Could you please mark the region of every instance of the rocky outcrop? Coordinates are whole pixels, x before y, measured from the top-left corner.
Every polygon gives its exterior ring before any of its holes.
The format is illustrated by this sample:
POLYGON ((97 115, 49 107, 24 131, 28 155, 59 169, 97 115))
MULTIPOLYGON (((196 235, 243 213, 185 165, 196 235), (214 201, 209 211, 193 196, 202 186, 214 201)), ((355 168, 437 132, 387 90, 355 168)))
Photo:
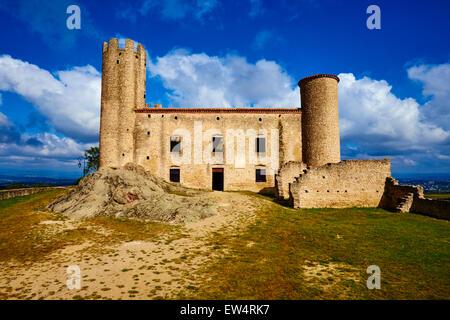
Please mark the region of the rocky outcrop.
POLYGON ((102 216, 127 217, 177 223, 193 222, 216 214, 216 202, 205 196, 205 192, 188 189, 165 181, 145 171, 143 167, 129 163, 120 169, 104 168, 82 179, 76 189, 50 203, 47 207, 51 210, 72 218, 84 218, 102 216))

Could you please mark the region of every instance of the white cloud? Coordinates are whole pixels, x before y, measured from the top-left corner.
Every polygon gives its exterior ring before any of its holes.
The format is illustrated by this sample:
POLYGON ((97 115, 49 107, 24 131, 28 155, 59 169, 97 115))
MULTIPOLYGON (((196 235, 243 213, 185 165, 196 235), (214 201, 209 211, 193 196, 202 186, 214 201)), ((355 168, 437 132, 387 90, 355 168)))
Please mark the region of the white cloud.
POLYGON ((412 98, 400 99, 391 92, 391 86, 384 80, 379 81, 365 77, 358 79, 351 73, 339 74, 341 81, 339 85, 340 125, 341 138, 344 144, 350 142, 357 145, 358 151, 346 149, 351 155, 361 151, 374 155, 389 155, 407 152, 420 152, 447 143, 450 137, 450 132, 423 117, 422 107, 412 98))
POLYGON ((0 112, 0 157, 24 157, 22 158, 37 157, 59 159, 73 159, 81 156, 86 149, 93 145, 89 143, 81 143, 77 142, 73 139, 66 137, 60 137, 54 134, 44 132, 32 135, 25 133, 19 133, 19 130, 15 127, 14 123, 9 120, 7 116, 0 112))
POLYGON ((171 90, 168 97, 172 105, 188 107, 210 107, 214 106, 227 107, 257 106, 262 107, 299 107, 300 101, 296 83, 281 66, 274 62, 262 59, 253 64, 248 62, 245 58, 233 55, 228 55, 224 57, 210 56, 204 53, 198 54, 191 54, 185 50, 180 49, 171 52, 162 57, 158 57, 155 62, 148 63, 148 67, 153 77, 159 76, 167 89, 171 90))
POLYGON ((49 72, 34 65, 3 54, 0 58, 0 90, 13 92, 18 94, 31 103, 42 114, 47 117, 58 131, 72 138, 87 141, 94 141, 98 138, 100 109, 101 75, 93 66, 77 67, 69 70, 57 71, 54 76, 49 72))
POLYGON ((26 157, 38 157, 60 159, 73 159, 82 155, 84 151, 92 145, 90 144, 78 143, 72 139, 65 137, 59 137, 53 134, 47 133, 38 133, 40 134, 33 135, 23 134, 20 139, 19 143, 0 144, 0 156, 8 156, 10 155, 26 157))
POLYGON ((424 106, 422 114, 427 119, 450 131, 450 90, 449 86, 450 80, 450 63, 445 64, 435 65, 422 65, 410 67, 407 71, 409 78, 417 81, 423 85, 423 92, 424 96, 428 96, 432 98, 424 106))

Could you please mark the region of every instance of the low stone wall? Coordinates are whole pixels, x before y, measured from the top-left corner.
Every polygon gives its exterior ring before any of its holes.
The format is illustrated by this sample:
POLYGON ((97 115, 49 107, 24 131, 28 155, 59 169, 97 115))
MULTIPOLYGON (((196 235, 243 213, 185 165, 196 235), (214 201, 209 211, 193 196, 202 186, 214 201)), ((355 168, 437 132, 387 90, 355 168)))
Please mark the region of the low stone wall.
POLYGON ((29 195, 43 191, 53 188, 51 187, 42 187, 40 188, 24 188, 18 189, 4 190, 0 190, 0 200, 8 199, 13 197, 29 195))
POLYGON ((398 185, 398 181, 391 177, 386 179, 383 197, 381 202, 379 206, 386 209, 405 212, 409 212, 413 201, 403 204, 402 199, 406 199, 409 195, 411 199, 418 198, 423 198, 423 188, 420 186, 408 186, 398 185))
POLYGON ((398 181, 392 178, 386 179, 385 190, 380 206, 385 209, 398 211, 401 212, 411 212, 425 215, 437 218, 450 220, 450 201, 427 199, 424 196, 422 186, 408 186, 398 185, 398 181))
POLYGON ((306 163, 291 161, 282 165, 275 177, 275 190, 276 188, 275 195, 280 199, 289 199, 289 184, 294 182, 296 177, 298 177, 307 167, 306 163))
POLYGON ((418 199, 414 199, 413 206, 412 204, 411 212, 417 213, 437 218, 443 219, 450 220, 450 201, 416 198, 418 199))
POLYGON ((391 173, 390 159, 384 159, 382 160, 346 160, 339 163, 325 165, 318 167, 309 167, 302 172, 290 186, 290 201, 294 208, 319 208, 332 207, 336 208, 351 207, 376 207, 380 204, 384 191, 386 178, 390 177, 391 173))

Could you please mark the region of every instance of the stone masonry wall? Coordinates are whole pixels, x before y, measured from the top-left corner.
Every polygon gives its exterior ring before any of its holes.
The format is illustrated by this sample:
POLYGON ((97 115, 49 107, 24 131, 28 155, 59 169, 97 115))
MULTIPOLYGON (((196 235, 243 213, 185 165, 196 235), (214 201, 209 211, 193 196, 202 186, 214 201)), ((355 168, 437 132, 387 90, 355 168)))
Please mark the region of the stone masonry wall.
POLYGON ((411 210, 411 212, 417 213, 437 218, 443 219, 450 220, 450 201, 416 198, 413 203, 411 210))
POLYGON ((290 184, 290 200, 295 208, 314 208, 335 207, 337 208, 359 206, 357 207, 377 207, 381 201, 385 185, 386 178, 391 176, 390 159, 382 160, 347 160, 334 164, 328 164, 318 167, 308 167, 305 172, 296 177, 296 181, 290 184))
POLYGON ((273 156, 281 162, 288 161, 301 161, 301 112, 297 109, 272 109, 266 108, 259 110, 254 108, 244 109, 189 109, 149 108, 136 110, 136 139, 135 162, 143 167, 151 173, 169 181, 169 173, 171 168, 180 168, 180 183, 185 186, 194 188, 207 189, 212 189, 212 168, 224 168, 224 190, 244 190, 274 193, 275 182, 274 173, 270 170, 268 161, 273 156), (170 138, 173 134, 183 136, 182 144, 186 144, 187 149, 183 149, 183 156, 187 157, 188 163, 177 163, 170 151, 170 138), (205 161, 205 156, 211 155, 210 144, 212 135, 218 135, 223 137, 224 150, 222 159, 213 158, 210 162, 205 161), (257 157, 253 164, 249 162, 249 155, 256 156, 255 149, 255 136, 245 135, 249 131, 253 131, 258 137, 261 133, 266 139, 266 153, 261 159, 257 157), (266 182, 256 182, 256 169, 266 169, 266 182), (230 163, 226 161, 226 157, 231 148, 227 147, 229 142, 234 143, 234 162, 230 163), (244 139, 245 144, 243 150, 238 150, 237 145, 238 139, 244 139), (201 146, 193 141, 198 137, 203 141, 201 146), (237 134, 233 136, 227 135, 228 128, 237 134), (272 149, 272 142, 276 142, 277 147, 272 149), (239 165, 239 158, 245 162, 239 165), (289 130, 282 131, 281 127, 289 130))
POLYGON ((301 91, 302 125, 303 160, 307 165, 320 166, 329 163, 340 163, 340 144, 339 125, 338 102, 338 86, 339 78, 333 75, 328 75, 320 74, 302 79, 299 83, 301 91))
POLYGON ((40 188, 25 188, 6 190, 0 190, 0 200, 2 200, 20 196, 22 196, 34 194, 39 192, 48 190, 54 187, 42 187, 40 188))
POLYGON ((305 163, 301 162, 290 161, 282 165, 275 178, 276 182, 276 196, 280 199, 289 199, 289 184, 294 182, 296 177, 305 170, 307 166, 305 163))
POLYGON ((379 207, 391 210, 402 212, 411 212, 448 220, 450 219, 450 201, 426 199, 423 193, 423 188, 420 186, 410 186, 398 185, 398 181, 392 178, 388 178, 386 181, 384 195, 379 207))
POLYGON ((411 198, 423 198, 423 188, 419 186, 400 186, 394 178, 390 177, 391 178, 386 179, 385 187, 383 197, 381 202, 380 207, 390 210, 394 210, 398 211, 407 212, 409 211, 411 207, 412 201, 407 201, 408 195, 411 195, 411 198), (403 198, 405 201, 407 206, 403 205, 402 200, 403 198))

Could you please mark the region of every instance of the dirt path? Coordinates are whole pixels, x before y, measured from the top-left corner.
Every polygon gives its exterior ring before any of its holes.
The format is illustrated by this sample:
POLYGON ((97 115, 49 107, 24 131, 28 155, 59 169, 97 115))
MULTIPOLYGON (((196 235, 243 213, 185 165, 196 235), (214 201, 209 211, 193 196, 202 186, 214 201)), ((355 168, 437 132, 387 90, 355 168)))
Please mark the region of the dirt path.
MULTIPOLYGON (((218 215, 183 226, 177 234, 171 233, 166 234, 154 241, 138 241, 124 242, 110 247, 102 248, 101 253, 91 249, 99 247, 89 239, 80 245, 67 246, 63 249, 53 253, 42 263, 22 264, 9 262, 1 264, 0 289, 4 298, 35 299, 156 299, 183 298, 184 294, 196 289, 198 285, 194 272, 217 256, 214 250, 214 244, 209 242, 208 235, 215 232, 231 234, 238 233, 255 218, 255 210, 261 200, 254 197, 233 192, 211 192, 207 196, 219 202, 218 215), (80 270, 81 288, 69 290, 66 283, 69 276, 66 272, 68 266, 78 266, 80 270)), ((56 232, 77 228, 84 222, 72 220, 64 221, 45 221, 46 227, 56 232)), ((94 231, 108 238, 108 232, 97 227, 94 231)))

